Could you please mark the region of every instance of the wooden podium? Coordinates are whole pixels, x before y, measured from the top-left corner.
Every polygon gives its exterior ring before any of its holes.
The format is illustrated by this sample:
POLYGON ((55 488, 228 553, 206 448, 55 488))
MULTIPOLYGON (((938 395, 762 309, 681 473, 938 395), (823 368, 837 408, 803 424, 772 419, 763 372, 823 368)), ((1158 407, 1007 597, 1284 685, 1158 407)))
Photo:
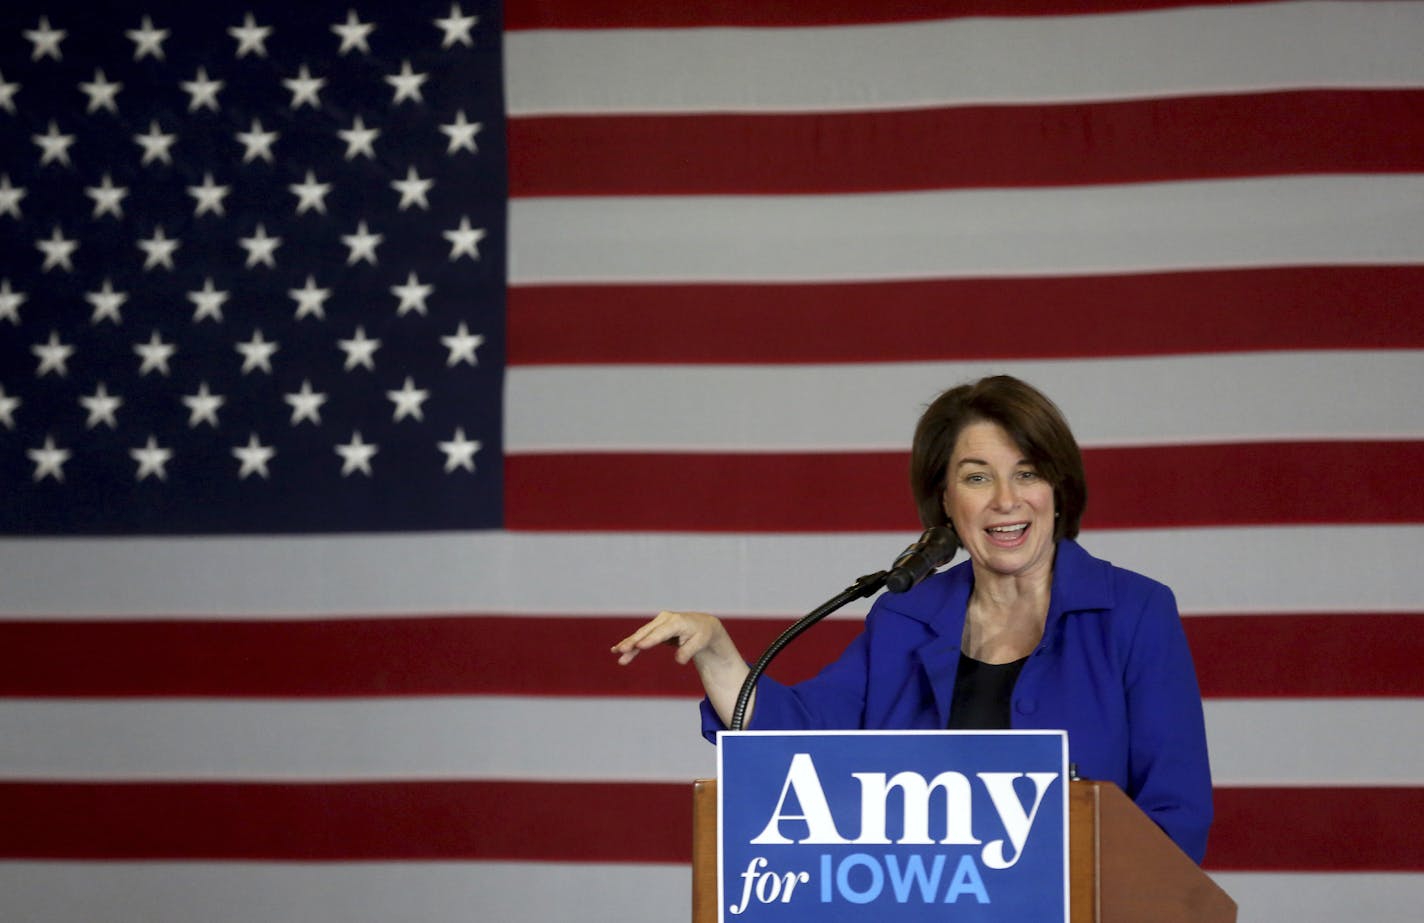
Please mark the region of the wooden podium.
MULTIPOLYGON (((1235 923, 1237 910, 1235 902, 1188 857, 1114 784, 1094 781, 1076 781, 1069 784, 1069 818, 1070 916, 1072 923, 1235 923)), ((692 923, 717 923, 717 801, 715 780, 698 780, 694 785, 692 923)))

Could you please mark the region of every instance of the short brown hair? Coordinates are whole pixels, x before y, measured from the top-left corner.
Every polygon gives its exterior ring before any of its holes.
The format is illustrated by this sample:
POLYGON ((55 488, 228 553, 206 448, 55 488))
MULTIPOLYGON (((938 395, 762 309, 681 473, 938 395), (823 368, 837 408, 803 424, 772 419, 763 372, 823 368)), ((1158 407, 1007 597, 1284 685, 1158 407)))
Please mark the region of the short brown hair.
POLYGON ((910 476, 911 486, 923 527, 927 528, 949 523, 943 500, 949 461, 961 430, 971 422, 988 421, 1003 427, 1028 460, 1053 487, 1056 513, 1054 539, 1077 537, 1087 495, 1081 452, 1060 410, 1051 400, 1023 380, 1000 374, 949 389, 932 401, 918 421, 913 439, 910 476))

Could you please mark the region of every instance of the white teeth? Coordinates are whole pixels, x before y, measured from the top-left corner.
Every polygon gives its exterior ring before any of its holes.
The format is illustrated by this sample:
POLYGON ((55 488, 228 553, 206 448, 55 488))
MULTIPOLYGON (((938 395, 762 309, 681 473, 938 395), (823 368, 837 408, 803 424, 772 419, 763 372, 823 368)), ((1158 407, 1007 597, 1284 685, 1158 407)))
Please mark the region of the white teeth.
POLYGON ((1022 523, 1016 525, 996 527, 990 527, 989 531, 999 533, 1009 533, 1022 531, 1027 528, 1027 524, 1022 523))

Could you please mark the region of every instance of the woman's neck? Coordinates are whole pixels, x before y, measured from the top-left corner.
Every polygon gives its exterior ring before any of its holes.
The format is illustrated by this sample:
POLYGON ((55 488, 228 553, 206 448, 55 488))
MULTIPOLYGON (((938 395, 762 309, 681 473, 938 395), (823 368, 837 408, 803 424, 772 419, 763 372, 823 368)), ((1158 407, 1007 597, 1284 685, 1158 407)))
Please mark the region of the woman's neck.
POLYGON ((1051 569, 1041 574, 1009 575, 982 572, 976 566, 974 586, 967 609, 962 649, 968 656, 986 663, 1005 663, 1028 656, 1041 640, 1051 597, 1051 569))

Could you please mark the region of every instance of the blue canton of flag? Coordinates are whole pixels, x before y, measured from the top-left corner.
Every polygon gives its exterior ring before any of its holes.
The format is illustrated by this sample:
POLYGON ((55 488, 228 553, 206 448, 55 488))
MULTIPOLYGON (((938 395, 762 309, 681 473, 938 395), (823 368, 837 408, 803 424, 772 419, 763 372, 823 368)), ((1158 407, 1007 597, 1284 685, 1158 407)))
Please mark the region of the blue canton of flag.
POLYGON ((143 3, 17 2, 0 17, 0 376, 0 532, 13 534, 256 533, 492 528, 501 525, 506 180, 499 6, 488 2, 196 4, 150 0, 143 3))

